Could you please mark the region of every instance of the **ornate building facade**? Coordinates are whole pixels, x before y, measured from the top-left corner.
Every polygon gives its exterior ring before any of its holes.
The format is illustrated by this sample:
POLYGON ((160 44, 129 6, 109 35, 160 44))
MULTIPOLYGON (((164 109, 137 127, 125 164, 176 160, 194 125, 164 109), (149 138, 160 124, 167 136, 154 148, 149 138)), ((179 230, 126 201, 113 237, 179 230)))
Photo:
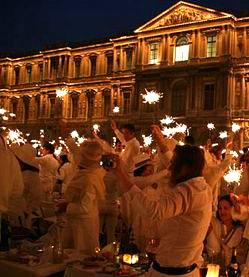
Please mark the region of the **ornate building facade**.
POLYGON ((233 15, 185 2, 180 1, 136 30, 132 35, 112 39, 104 43, 95 44, 74 48, 69 47, 43 51, 34 55, 16 58, 5 58, 0 60, 0 106, 16 114, 15 118, 11 119, 8 124, 16 127, 35 132, 41 128, 49 130, 55 134, 64 133, 87 124, 97 123, 106 126, 111 117, 122 123, 133 121, 142 131, 156 118, 162 118, 165 114, 170 115, 192 126, 192 131, 201 139, 205 134, 206 124, 211 121, 219 128, 223 129, 230 126, 233 121, 237 121, 244 128, 240 138, 242 143, 249 143, 249 95, 249 17, 237 18, 233 15), (143 104, 141 95, 146 89, 158 91, 164 95, 156 105, 143 104), (68 89, 68 94, 62 99, 56 97, 56 89, 68 89), (119 106, 119 113, 112 113, 115 106, 119 106))

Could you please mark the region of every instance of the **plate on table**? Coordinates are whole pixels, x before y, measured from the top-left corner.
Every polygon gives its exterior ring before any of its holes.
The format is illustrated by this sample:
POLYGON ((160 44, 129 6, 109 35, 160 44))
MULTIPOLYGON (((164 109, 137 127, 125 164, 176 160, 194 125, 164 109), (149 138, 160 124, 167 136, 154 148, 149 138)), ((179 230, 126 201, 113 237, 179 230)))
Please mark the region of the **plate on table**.
POLYGON ((88 267, 99 267, 103 266, 106 262, 106 259, 104 257, 100 256, 90 256, 85 258, 79 263, 82 265, 88 267))

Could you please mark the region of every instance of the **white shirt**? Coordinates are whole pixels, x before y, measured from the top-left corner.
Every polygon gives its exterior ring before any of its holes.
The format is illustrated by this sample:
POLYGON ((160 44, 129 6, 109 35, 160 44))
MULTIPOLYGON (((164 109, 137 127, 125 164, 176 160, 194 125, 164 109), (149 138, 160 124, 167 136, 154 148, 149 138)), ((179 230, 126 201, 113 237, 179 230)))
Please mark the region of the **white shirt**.
POLYGON ((210 187, 205 181, 203 177, 197 177, 180 184, 170 190, 166 193, 161 193, 159 201, 151 201, 149 197, 134 185, 127 193, 133 202, 137 207, 137 211, 145 214, 153 220, 161 221, 160 230, 159 229, 160 243, 156 253, 156 259, 162 266, 179 267, 189 266, 194 263, 201 264, 202 260, 201 256, 203 248, 203 243, 210 223, 212 212, 212 193, 210 187))
POLYGON ((120 141, 125 147, 125 149, 121 152, 120 156, 121 160, 125 163, 126 167, 126 171, 130 173, 131 172, 133 171, 134 167, 134 157, 140 153, 140 146, 139 142, 135 137, 128 141, 125 140, 123 135, 117 128, 114 132, 120 141))
POLYGON ((23 180, 22 175, 19 164, 16 158, 13 153, 9 150, 5 149, 0 144, 0 192, 0 213, 6 212, 10 211, 16 214, 21 213, 20 207, 24 209, 24 200, 22 197, 24 185, 23 184, 23 180))
POLYGON ((57 170, 59 166, 59 162, 56 160, 52 154, 47 154, 47 155, 40 157, 38 157, 36 158, 38 162, 40 169, 40 170, 39 174, 41 183, 45 192, 50 191, 52 190, 55 183, 56 173, 57 175, 57 170))
POLYGON ((63 192, 65 191, 68 185, 72 179, 75 169, 72 163, 68 162, 66 162, 59 168, 59 172, 57 172, 57 179, 61 180, 63 182, 62 191, 63 192))

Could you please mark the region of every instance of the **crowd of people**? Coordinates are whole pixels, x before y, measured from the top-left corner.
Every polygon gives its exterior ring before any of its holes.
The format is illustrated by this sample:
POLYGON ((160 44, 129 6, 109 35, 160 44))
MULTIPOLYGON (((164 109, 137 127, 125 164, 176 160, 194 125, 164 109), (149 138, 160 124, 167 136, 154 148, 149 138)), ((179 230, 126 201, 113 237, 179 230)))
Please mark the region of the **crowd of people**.
POLYGON ((120 143, 112 147, 95 132, 79 146, 70 137, 66 141, 66 146, 59 157, 54 156, 55 145, 45 141, 39 152, 29 144, 7 146, 6 141, 6 131, 0 135, 0 161, 1 165, 0 178, 0 212, 2 225, 7 219, 12 227, 21 226, 32 230, 34 218, 42 216, 42 203, 56 199, 55 212, 63 216, 66 223, 63 228, 62 239, 65 248, 74 248, 87 255, 93 255, 99 247, 121 239, 122 233, 128 230, 140 251, 154 253, 155 257, 147 276, 199 276, 199 268, 206 262, 218 263, 225 270, 230 262, 233 250, 236 249, 239 263, 246 269, 249 265, 249 202, 248 198, 249 188, 249 152, 244 148, 244 154, 237 158, 230 154, 233 145, 231 141, 224 146, 214 146, 209 142, 203 147, 197 146, 193 137, 186 135, 182 144, 173 137, 169 138, 164 136, 159 126, 151 125, 151 132, 157 151, 153 153, 142 148, 135 135, 136 131, 134 125, 127 124, 119 128, 113 120, 111 126, 115 135, 120 143), (241 168, 240 185, 230 186, 225 182, 223 176, 233 164, 241 168))

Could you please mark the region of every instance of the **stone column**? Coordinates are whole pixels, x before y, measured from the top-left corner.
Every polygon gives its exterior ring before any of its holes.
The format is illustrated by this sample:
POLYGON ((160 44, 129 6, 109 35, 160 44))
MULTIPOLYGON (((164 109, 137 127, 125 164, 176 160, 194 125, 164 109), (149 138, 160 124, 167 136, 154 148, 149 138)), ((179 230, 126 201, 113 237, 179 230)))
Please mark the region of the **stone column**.
POLYGON ((161 63, 164 64, 165 64, 166 50, 166 35, 163 35, 162 40, 161 55, 161 63))

